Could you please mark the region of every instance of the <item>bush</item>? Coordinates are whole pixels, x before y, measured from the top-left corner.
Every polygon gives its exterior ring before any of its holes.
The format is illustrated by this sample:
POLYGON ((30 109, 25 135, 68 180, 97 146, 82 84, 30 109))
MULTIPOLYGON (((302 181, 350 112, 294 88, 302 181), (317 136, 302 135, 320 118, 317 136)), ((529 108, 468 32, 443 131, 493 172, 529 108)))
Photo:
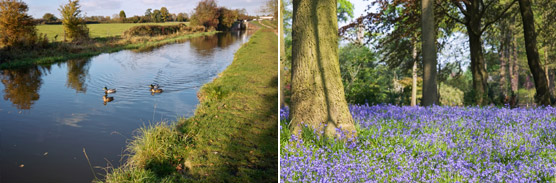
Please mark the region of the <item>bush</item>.
POLYGON ((182 23, 182 24, 164 26, 158 25, 145 25, 135 26, 124 32, 124 36, 128 37, 137 36, 149 36, 166 35, 178 33, 180 32, 185 33, 202 32, 206 29, 202 26, 198 26, 190 27, 182 23))
POLYGON ((442 83, 440 86, 439 90, 440 98, 439 100, 441 105, 454 106, 462 106, 464 103, 464 92, 458 89, 442 83))
POLYGON ((0 46, 15 47, 24 47, 34 45, 40 42, 36 32, 36 29, 31 16, 27 15, 28 7, 24 2, 16 0, 0 0, 0 46))
POLYGON ((74 41, 84 40, 89 38, 89 30, 86 25, 84 19, 80 15, 81 12, 79 4, 79 0, 74 0, 76 1, 69 0, 68 4, 61 6, 59 10, 62 15, 62 23, 64 27, 64 31, 67 38, 71 39, 74 41))

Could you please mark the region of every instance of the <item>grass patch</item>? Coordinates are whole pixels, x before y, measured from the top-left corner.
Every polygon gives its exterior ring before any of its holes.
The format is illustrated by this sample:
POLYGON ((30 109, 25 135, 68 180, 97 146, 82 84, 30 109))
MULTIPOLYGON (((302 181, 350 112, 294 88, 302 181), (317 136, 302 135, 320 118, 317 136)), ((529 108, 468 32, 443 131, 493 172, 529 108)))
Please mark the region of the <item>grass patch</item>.
POLYGON ((278 148, 277 105, 277 36, 270 29, 260 29, 236 52, 234 60, 230 66, 224 71, 214 81, 203 86, 198 94, 200 102, 192 118, 178 120, 176 126, 155 127, 143 128, 140 133, 129 146, 131 156, 124 166, 111 171, 106 177, 106 182, 277 182, 278 178, 277 153, 278 148), (158 133, 160 127, 166 129, 164 133, 158 133), (165 137, 178 138, 172 140, 165 137), (149 167, 149 161, 154 163, 149 167))

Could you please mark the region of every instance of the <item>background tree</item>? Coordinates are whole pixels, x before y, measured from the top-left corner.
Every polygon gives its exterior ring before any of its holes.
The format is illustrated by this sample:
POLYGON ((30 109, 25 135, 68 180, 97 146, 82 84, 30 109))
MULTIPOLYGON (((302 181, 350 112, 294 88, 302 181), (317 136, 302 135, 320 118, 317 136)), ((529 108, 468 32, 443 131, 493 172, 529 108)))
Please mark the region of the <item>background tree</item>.
POLYGON ((22 1, 16 0, 0 0, 0 47, 4 46, 11 47, 15 47, 32 45, 37 39, 36 29, 32 17, 27 14, 28 8, 26 4, 22 1))
POLYGON ((160 13, 162 22, 166 22, 171 20, 171 15, 166 7, 162 7, 160 10, 160 13))
POLYGON ((79 0, 74 0, 76 1, 68 0, 68 4, 60 6, 59 10, 62 16, 62 23, 64 28, 65 36, 73 41, 81 40, 89 38, 89 30, 80 14, 81 12, 79 4, 79 0))
POLYGON ((349 19, 354 17, 353 12, 354 5, 348 0, 338 0, 337 3, 337 16, 338 22, 347 22, 349 19))
POLYGON ((540 64, 540 60, 537 47, 537 42, 536 37, 534 16, 531 7, 531 2, 528 0, 519 0, 520 11, 522 16, 523 25, 525 41, 526 49, 528 64, 532 73, 535 83, 536 89, 536 102, 541 105, 547 106, 551 104, 550 99, 550 94, 548 88, 548 82, 545 74, 540 64))
POLYGON ((181 22, 185 22, 189 20, 189 17, 187 13, 178 13, 176 20, 176 21, 181 22))
POLYGON ((218 13, 220 15, 219 20, 219 30, 230 30, 233 24, 238 18, 238 16, 237 11, 230 10, 224 7, 220 7, 218 13))
POLYGON ((434 0, 422 0, 422 12, 421 16, 422 32, 422 39, 423 61, 424 68, 423 73, 423 106, 429 106, 435 104, 437 100, 436 67, 437 63, 436 56, 437 51, 436 48, 436 35, 434 16, 434 0))
POLYGON ((292 59, 292 68, 291 125, 293 132, 299 135, 303 122, 318 131, 324 131, 327 136, 337 136, 336 128, 341 128, 348 136, 355 135, 355 131, 354 122, 348 108, 345 98, 343 86, 341 78, 338 57, 338 31, 336 11, 337 5, 336 0, 307 0, 305 1, 293 1, 293 15, 292 34, 293 38, 292 59))
POLYGON ((469 39, 471 62, 471 70, 473 77, 473 86, 476 103, 480 105, 486 105, 488 102, 488 74, 485 67, 485 60, 483 50, 483 42, 481 41, 481 37, 485 31, 491 25, 496 22, 505 15, 508 10, 518 1, 514 0, 505 4, 501 4, 499 0, 471 0, 467 1, 461 0, 456 0, 454 1, 437 1, 438 7, 442 9, 446 16, 461 24, 465 25, 469 39), (463 18, 459 17, 463 14, 463 18))
POLYGON ((151 16, 151 20, 155 22, 161 22, 163 21, 161 11, 157 9, 156 9, 152 12, 151 16))
POLYGON ((215 28, 218 26, 219 22, 218 17, 219 19, 218 8, 216 2, 213 0, 203 0, 198 3, 198 4, 194 11, 194 13, 191 18, 191 23, 194 25, 202 25, 206 27, 207 28, 211 28, 209 27, 215 28))
POLYGON ((58 18, 54 15, 50 13, 45 13, 42 18, 47 22, 54 22, 58 20, 58 18))
POLYGON ((126 15, 124 11, 125 10, 121 10, 119 13, 119 17, 123 23, 126 19, 126 15))

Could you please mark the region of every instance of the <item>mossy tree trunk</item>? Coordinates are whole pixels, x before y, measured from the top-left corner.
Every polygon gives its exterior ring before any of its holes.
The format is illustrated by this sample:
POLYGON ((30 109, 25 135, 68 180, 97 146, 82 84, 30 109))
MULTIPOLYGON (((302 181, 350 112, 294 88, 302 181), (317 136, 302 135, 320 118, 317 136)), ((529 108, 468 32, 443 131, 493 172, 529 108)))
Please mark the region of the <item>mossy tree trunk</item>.
POLYGON ((536 32, 535 32, 533 12, 532 12, 530 0, 519 0, 520 10, 522 17, 526 50, 527 60, 534 79, 536 90, 536 96, 535 94, 537 104, 546 106, 550 104, 550 94, 548 88, 548 82, 542 67, 540 64, 540 59, 537 47, 536 32))
POLYGON ((284 94, 283 91, 285 88, 285 79, 284 75, 285 73, 284 66, 283 64, 286 56, 285 52, 284 35, 283 15, 284 9, 284 3, 280 1, 280 10, 281 14, 279 17, 279 22, 278 22, 280 30, 279 32, 280 44, 280 56, 279 54, 280 60, 279 59, 280 63, 280 84, 279 89, 280 103, 280 107, 283 107, 285 104, 284 94))
POLYGON ((422 43, 423 67, 424 65, 423 75, 424 75, 423 79, 422 106, 429 106, 435 104, 438 100, 437 101, 436 67, 437 63, 435 34, 436 32, 435 28, 434 15, 434 0, 422 0, 422 13, 421 17, 422 23, 422 43))
POLYGON ((292 83, 291 124, 290 128, 299 136, 303 123, 318 131, 324 131, 327 136, 338 136, 336 128, 341 128, 344 133, 349 137, 355 135, 355 131, 354 122, 348 108, 341 79, 338 56, 338 31, 336 11, 337 0, 293 0, 292 42, 292 83))

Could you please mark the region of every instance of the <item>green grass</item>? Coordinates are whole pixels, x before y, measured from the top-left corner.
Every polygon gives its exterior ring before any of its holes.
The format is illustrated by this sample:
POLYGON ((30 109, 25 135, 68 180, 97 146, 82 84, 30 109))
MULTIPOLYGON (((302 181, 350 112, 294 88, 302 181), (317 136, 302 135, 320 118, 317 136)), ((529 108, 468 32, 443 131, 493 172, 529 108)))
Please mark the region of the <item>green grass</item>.
MULTIPOLYGON (((91 38, 102 38, 120 36, 127 30, 132 27, 140 25, 172 25, 181 23, 183 22, 167 22, 165 23, 111 23, 91 24, 87 24, 91 38)), ((56 25, 36 25, 38 33, 46 34, 50 42, 58 41, 62 41, 64 39, 63 34, 64 32, 63 27, 60 23, 56 25), (57 39, 53 38, 58 35, 57 39)), ((188 24, 188 22, 185 23, 188 24)))
POLYGON ((110 171, 106 177, 106 182, 278 182, 278 165, 277 90, 277 37, 271 29, 260 29, 251 37, 249 42, 244 45, 236 52, 234 60, 230 66, 224 71, 214 81, 203 86, 198 94, 200 102, 193 117, 186 119, 180 119, 173 125, 167 125, 163 124, 142 128, 140 132, 128 146, 129 158, 124 166, 110 171))

